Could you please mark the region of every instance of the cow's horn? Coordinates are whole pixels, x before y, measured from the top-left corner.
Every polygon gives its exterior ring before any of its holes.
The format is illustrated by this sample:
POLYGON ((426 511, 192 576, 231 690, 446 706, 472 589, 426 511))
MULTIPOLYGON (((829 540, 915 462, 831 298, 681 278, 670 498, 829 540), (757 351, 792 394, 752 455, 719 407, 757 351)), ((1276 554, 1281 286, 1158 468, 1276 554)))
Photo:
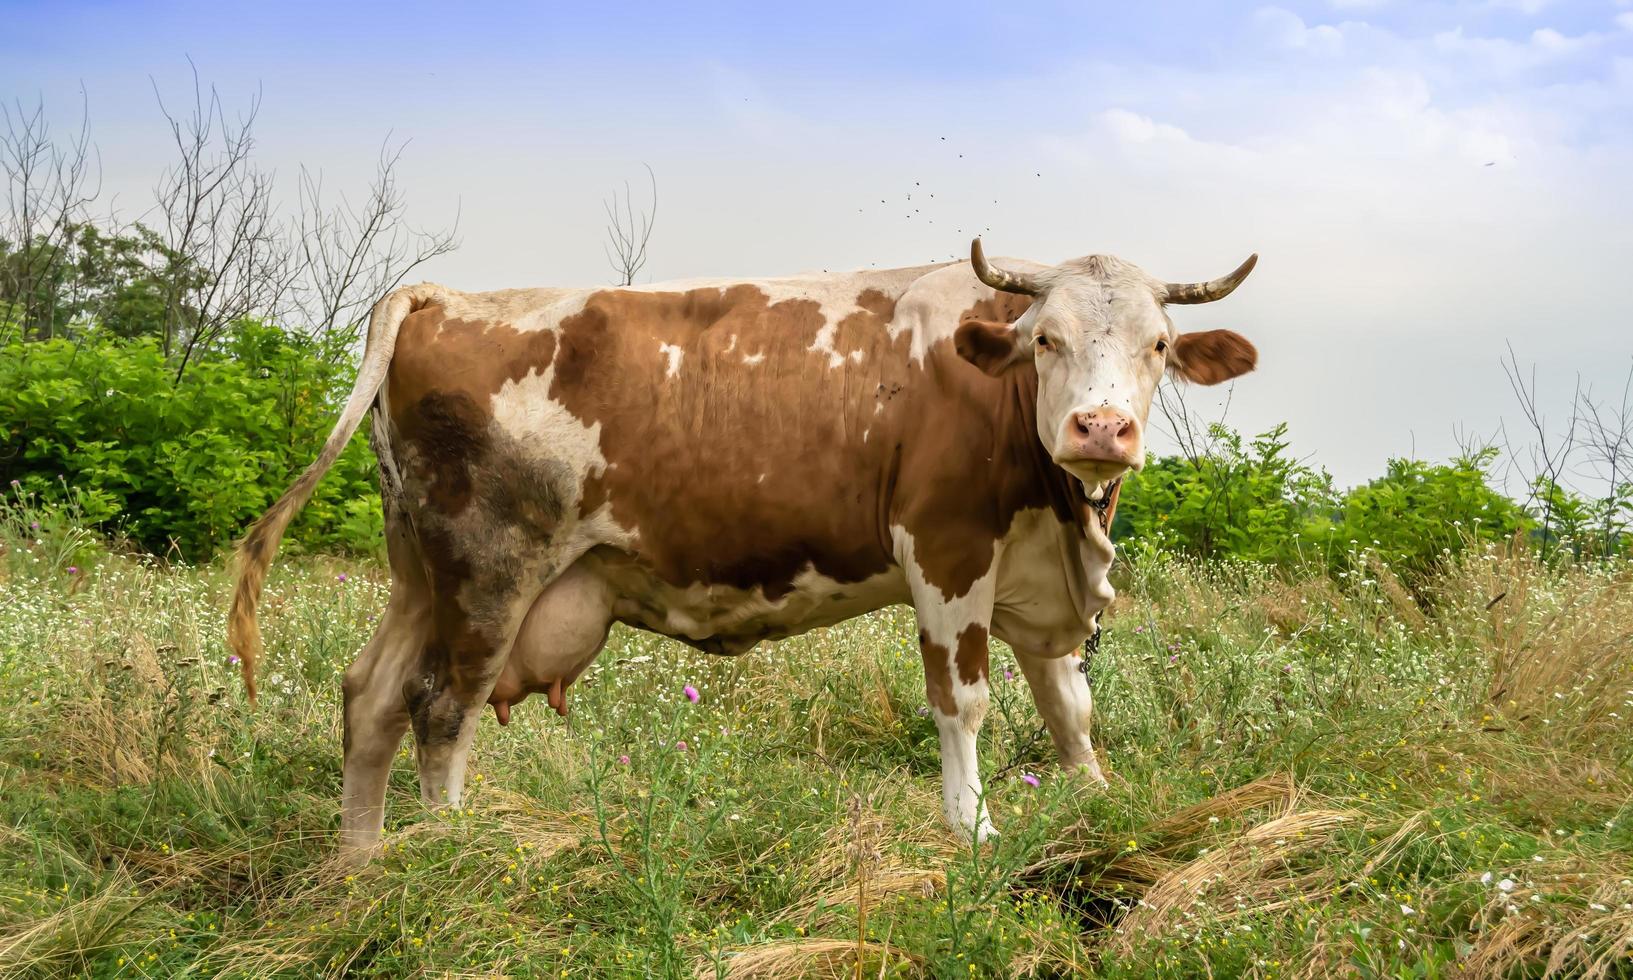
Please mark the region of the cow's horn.
POLYGON ((1032 277, 992 267, 986 262, 980 238, 976 237, 971 243, 971 264, 976 275, 985 284, 996 290, 1026 295, 1036 295, 1041 290, 1032 277))
POLYGON ((1200 304, 1222 299, 1230 294, 1248 275, 1256 265, 1257 257, 1256 252, 1227 276, 1203 283, 1166 283, 1165 304, 1200 304))

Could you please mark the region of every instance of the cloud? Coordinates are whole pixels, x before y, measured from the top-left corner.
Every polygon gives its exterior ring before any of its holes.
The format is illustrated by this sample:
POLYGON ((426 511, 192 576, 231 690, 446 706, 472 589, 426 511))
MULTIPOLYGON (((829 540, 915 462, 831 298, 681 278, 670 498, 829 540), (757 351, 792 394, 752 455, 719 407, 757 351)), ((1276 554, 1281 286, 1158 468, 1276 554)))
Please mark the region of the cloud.
POLYGON ((1381 8, 1389 4, 1391 0, 1328 0, 1329 6, 1339 10, 1373 10, 1381 8))
POLYGON ((1554 29, 1545 27, 1535 30, 1524 40, 1496 37, 1467 36, 1460 27, 1433 35, 1433 43, 1438 52, 1458 57, 1504 74, 1529 70, 1575 58, 1603 43, 1603 35, 1591 32, 1573 36, 1565 35, 1554 29))
POLYGON ((1327 25, 1308 26, 1302 18, 1290 11, 1281 8, 1269 7, 1258 10, 1255 14, 1255 20, 1272 44, 1288 49, 1302 51, 1321 56, 1340 56, 1344 50, 1344 34, 1338 27, 1327 25))
POLYGON ((1615 21, 1623 30, 1633 32, 1633 11, 1620 13, 1616 16, 1615 21))

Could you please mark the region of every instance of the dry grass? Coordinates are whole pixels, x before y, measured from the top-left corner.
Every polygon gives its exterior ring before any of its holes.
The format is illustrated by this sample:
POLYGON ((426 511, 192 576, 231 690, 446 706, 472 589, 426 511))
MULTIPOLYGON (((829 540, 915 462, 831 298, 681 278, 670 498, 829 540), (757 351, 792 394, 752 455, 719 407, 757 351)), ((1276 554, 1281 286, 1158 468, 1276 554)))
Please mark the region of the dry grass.
MULTIPOLYGON (((822 939, 806 939, 759 945, 729 952, 725 976, 734 980, 850 980, 858 975, 858 966, 863 977, 885 977, 887 969, 904 965, 919 967, 922 961, 900 949, 883 944, 864 943, 859 964, 857 943, 822 939)), ((696 976, 700 978, 716 977, 714 963, 699 964, 696 976)), ((889 975, 900 976, 898 971, 889 975)))
MULTIPOLYGON (((994 687, 1012 713, 991 712, 981 748, 989 772, 1015 758, 1019 770, 987 784, 1001 843, 973 853, 942 827, 933 723, 925 717, 910 616, 893 610, 733 661, 712 660, 624 631, 579 688, 567 726, 530 701, 507 730, 485 722, 473 761, 471 794, 459 811, 422 811, 406 754, 394 772, 385 854, 362 871, 332 861, 338 759, 338 674, 367 633, 384 591, 368 569, 294 561, 269 584, 262 707, 244 712, 219 640, 224 582, 215 570, 159 570, 112 557, 74 586, 7 573, 0 606, 0 834, 0 975, 650 976, 665 941, 698 976, 771 977, 917 975, 1328 976, 1364 968, 1376 974, 1622 976, 1633 931, 1633 843, 1623 826, 1633 783, 1633 582, 1626 568, 1541 568, 1521 553, 1467 555, 1412 591, 1376 563, 1347 581, 1168 562, 1131 570, 1096 671, 1097 735, 1114 779, 1104 791, 1056 778, 1020 681, 994 687), (662 799, 657 833, 643 843, 638 814, 662 789, 651 780, 670 718, 695 747, 681 771, 702 773, 693 792, 662 799), (657 936, 642 878, 688 866, 672 936, 657 936), (606 751, 634 757, 605 780, 610 858, 586 784, 595 737, 606 751), (698 706, 678 696, 683 681, 705 692, 698 706)), ((1014 664, 997 648, 993 675, 1014 664)))

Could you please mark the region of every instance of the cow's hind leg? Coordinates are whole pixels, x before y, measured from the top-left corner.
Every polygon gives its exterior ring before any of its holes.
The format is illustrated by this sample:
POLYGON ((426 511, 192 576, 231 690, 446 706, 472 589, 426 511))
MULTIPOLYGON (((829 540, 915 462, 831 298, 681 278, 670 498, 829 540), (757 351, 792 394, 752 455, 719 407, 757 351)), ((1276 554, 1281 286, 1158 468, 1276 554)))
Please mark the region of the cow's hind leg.
POLYGON ((1076 652, 1056 657, 1032 655, 1016 648, 1017 660, 1031 690, 1035 704, 1051 735, 1062 766, 1068 769, 1079 769, 1099 784, 1105 782, 1090 736, 1093 699, 1087 680, 1081 670, 1082 659, 1076 652))
POLYGON ((414 734, 422 800, 431 805, 457 805, 461 798, 468 753, 473 742, 481 710, 495 684, 536 590, 522 591, 514 581, 487 581, 460 589, 441 591, 435 599, 433 621, 418 669, 403 681, 402 692, 414 734))
POLYGON ((402 693, 403 678, 414 668, 426 640, 426 608, 422 596, 400 597, 396 589, 372 639, 345 673, 343 681, 344 709, 344 745, 341 850, 344 858, 364 861, 380 839, 384 818, 384 803, 391 764, 410 721, 402 693))
POLYGON ((343 744, 344 748, 341 847, 343 859, 365 861, 380 839, 384 818, 384 805, 391 764, 410 722, 403 696, 403 681, 416 667, 428 636, 430 621, 430 595, 417 549, 388 492, 386 499, 387 540, 392 578, 390 599, 374 634, 343 677, 343 744))

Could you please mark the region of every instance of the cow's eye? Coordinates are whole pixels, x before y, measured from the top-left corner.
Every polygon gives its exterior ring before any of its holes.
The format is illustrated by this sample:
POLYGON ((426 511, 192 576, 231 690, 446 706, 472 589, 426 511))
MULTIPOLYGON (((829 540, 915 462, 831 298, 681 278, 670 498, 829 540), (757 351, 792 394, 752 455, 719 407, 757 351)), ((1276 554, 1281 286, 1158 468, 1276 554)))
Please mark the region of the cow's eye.
POLYGON ((1156 352, 1160 354, 1165 353, 1168 347, 1167 341, 1163 339, 1159 339, 1155 345, 1156 352))
POLYGON ((1037 335, 1035 343, 1036 347, 1039 351, 1046 351, 1053 350, 1054 346, 1047 336, 1041 333, 1037 335))

